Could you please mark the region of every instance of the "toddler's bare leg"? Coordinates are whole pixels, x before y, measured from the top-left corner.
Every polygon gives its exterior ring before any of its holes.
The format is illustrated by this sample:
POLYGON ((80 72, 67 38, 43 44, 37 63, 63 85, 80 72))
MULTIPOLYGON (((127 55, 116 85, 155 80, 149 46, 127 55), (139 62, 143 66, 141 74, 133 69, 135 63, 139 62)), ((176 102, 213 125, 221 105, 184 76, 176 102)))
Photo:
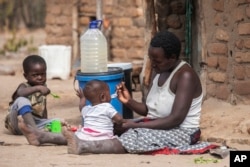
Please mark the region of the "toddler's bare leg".
POLYGON ((102 154, 100 153, 107 154, 112 154, 114 153, 119 154, 124 153, 126 152, 118 139, 113 139, 103 140, 91 141, 81 140, 73 133, 69 131, 65 128, 63 128, 63 134, 67 140, 68 144, 68 153, 71 154, 84 154, 89 153, 102 154))
POLYGON ((42 131, 38 129, 25 124, 22 118, 20 117, 18 117, 18 126, 20 130, 21 130, 23 134, 27 139, 29 143, 29 144, 37 146, 46 143, 48 143, 62 145, 66 145, 67 143, 67 141, 61 133, 53 133, 42 131))
POLYGON ((78 142, 81 142, 77 140, 79 140, 76 136, 75 134, 74 136, 74 132, 68 130, 67 127, 63 127, 63 132, 62 132, 67 141, 68 149, 68 153, 71 154, 80 154, 80 151, 78 146, 78 142))

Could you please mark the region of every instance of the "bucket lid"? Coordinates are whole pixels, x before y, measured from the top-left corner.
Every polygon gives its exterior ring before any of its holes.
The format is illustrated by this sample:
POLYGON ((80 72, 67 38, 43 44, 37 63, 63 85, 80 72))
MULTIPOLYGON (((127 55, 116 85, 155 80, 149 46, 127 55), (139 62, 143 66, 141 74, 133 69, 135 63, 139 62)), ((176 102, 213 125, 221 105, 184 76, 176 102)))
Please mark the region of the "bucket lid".
POLYGON ((99 76, 108 75, 112 75, 116 74, 123 73, 123 69, 119 67, 108 67, 108 71, 106 72, 91 73, 84 73, 79 70, 77 71, 77 75, 82 76, 99 76))
POLYGON ((124 70, 132 69, 132 63, 128 63, 127 61, 127 63, 123 62, 124 63, 111 63, 106 66, 111 67, 119 67, 123 69, 124 70))

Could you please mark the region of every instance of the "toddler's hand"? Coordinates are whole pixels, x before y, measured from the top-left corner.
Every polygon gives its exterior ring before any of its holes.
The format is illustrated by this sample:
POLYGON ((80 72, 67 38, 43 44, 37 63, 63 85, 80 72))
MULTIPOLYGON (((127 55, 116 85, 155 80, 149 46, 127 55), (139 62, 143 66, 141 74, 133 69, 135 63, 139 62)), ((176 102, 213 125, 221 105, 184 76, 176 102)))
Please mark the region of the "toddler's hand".
POLYGON ((80 90, 76 90, 76 94, 80 99, 85 97, 82 89, 78 89, 80 90))

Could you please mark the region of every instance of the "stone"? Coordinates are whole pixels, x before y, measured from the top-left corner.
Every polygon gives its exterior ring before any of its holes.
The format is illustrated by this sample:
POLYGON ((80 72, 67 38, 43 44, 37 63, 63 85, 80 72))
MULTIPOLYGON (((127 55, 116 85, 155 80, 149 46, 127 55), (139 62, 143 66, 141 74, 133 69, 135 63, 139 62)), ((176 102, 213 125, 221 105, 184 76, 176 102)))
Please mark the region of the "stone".
POLYGON ((15 69, 14 71, 13 67, 6 65, 0 65, 0 75, 15 75, 15 69))

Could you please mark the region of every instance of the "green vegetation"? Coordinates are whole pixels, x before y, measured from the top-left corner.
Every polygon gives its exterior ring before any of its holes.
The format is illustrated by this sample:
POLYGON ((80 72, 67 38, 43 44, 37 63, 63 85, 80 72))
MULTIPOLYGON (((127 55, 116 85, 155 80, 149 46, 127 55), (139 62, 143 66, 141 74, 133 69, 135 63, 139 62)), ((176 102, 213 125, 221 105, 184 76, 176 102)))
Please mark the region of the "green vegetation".
POLYGON ((24 38, 17 38, 15 33, 13 30, 12 35, 12 37, 6 40, 6 41, 3 46, 3 48, 0 48, 0 55, 5 55, 6 52, 18 52, 21 48, 25 47, 27 48, 27 52, 31 53, 36 52, 37 52, 38 48, 34 46, 33 45, 33 38, 30 38, 30 40, 28 40, 24 38))
POLYGON ((18 52, 21 48, 26 47, 28 53, 29 52, 35 52, 39 49, 33 45, 33 38, 29 39, 22 37, 21 38, 16 36, 16 31, 18 31, 19 27, 25 25, 26 28, 31 29, 40 28, 44 27, 44 23, 46 11, 45 1, 43 0, 0 0, 0 31, 3 32, 11 32, 12 34, 11 38, 7 39, 3 45, 4 46, 0 46, 0 55, 4 55, 8 52, 18 52))
POLYGON ((46 13, 45 2, 44 0, 0 0, 0 29, 8 30, 12 30, 17 29, 20 25, 24 25, 28 28, 33 28, 44 27, 44 22, 46 13))
POLYGON ((4 46, 4 51, 12 52, 16 52, 22 47, 27 45, 28 43, 29 42, 25 39, 16 39, 14 35, 12 38, 7 40, 4 46))
POLYGON ((202 157, 195 158, 194 161, 195 164, 202 164, 206 163, 204 164, 208 163, 213 162, 211 163, 216 163, 220 162, 220 160, 212 158, 209 158, 205 159, 205 158, 201 156, 202 157))

